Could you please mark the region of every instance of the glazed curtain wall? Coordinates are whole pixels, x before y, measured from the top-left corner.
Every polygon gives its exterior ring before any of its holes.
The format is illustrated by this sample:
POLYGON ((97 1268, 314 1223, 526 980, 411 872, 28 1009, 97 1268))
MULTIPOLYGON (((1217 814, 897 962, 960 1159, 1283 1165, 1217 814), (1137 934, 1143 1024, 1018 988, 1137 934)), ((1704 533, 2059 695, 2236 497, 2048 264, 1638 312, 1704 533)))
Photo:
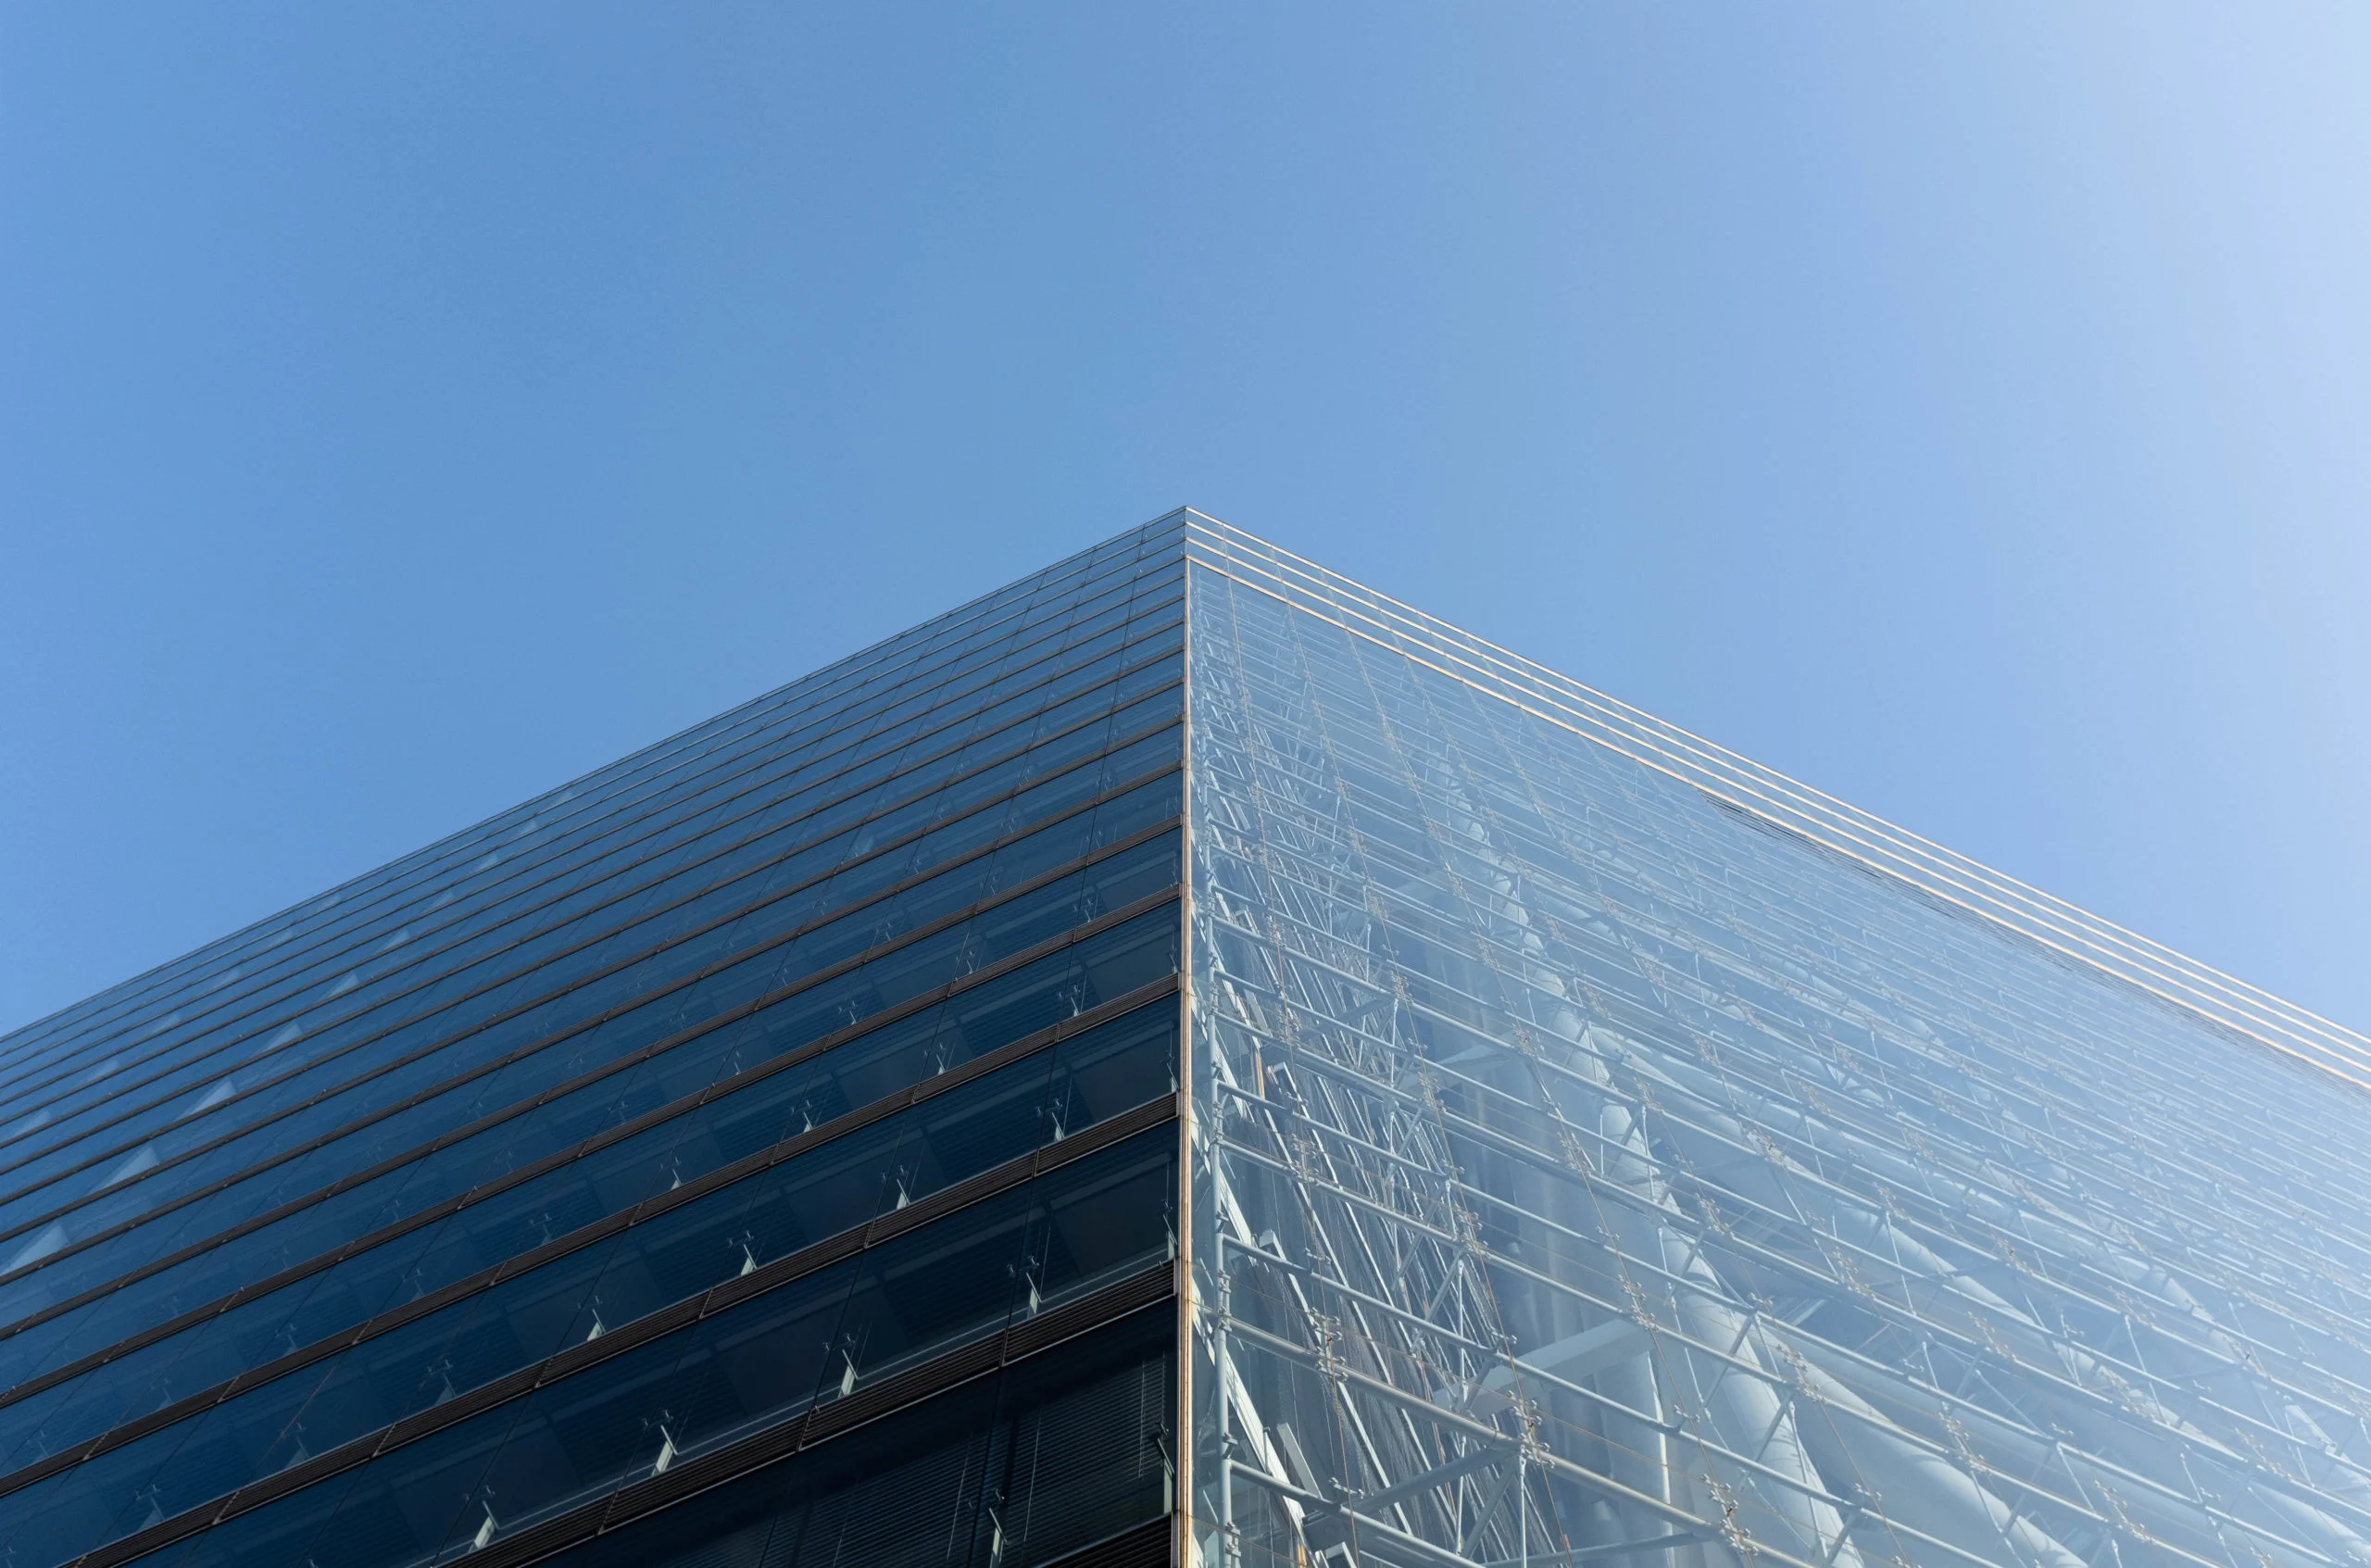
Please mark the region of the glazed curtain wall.
POLYGON ((880 1521, 837 1515, 867 1493, 850 1475, 897 1451, 916 1500, 950 1483, 945 1562, 1022 1567, 1082 1548, 1143 1554, 1174 1502, 1184 782, 1182 533, 1173 521, 1133 533, 0 1042, 0 1545, 8 1563, 482 1564, 602 1553, 646 1515, 682 1550, 761 1529, 770 1552, 809 1553, 880 1521))
POLYGON ((1205 1565, 1374 1562, 1425 1568, 1532 1562, 2319 1565, 2371 1562, 2371 1121, 2357 1092, 2152 996, 1785 831, 1461 679, 1240 580, 1198 542, 1189 589, 1195 1144, 1194 1542, 1205 1565))

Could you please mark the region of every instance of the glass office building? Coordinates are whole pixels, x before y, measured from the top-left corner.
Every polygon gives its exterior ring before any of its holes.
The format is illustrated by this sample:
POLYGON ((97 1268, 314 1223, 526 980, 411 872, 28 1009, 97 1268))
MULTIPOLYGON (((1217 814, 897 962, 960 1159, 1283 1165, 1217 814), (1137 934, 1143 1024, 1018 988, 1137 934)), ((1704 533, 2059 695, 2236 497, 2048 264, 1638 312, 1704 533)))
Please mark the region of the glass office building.
POLYGON ((1557 1564, 2371 1565, 2371 1043, 1195 512, 1137 530, 0 1041, 0 1551, 6 1567, 893 1564, 929 1568, 1494 1568, 1557 1564))

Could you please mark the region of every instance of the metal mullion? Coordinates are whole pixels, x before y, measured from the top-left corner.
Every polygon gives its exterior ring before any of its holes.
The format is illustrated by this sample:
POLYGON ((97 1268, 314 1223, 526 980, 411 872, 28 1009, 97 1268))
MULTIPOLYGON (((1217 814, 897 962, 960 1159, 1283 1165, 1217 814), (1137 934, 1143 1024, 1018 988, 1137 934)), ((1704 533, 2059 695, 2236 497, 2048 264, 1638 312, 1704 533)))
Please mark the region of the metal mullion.
POLYGON ((1174 1440, 1172 1562, 1184 1563, 1195 1506, 1195 1325, 1200 1311, 1196 1276, 1195 1151, 1198 1132, 1194 984, 1196 912, 1196 851, 1194 682, 1195 657, 1189 574, 1183 569, 1182 551, 1179 575, 1181 650, 1179 878, 1177 1107, 1174 1223, 1177 1286, 1173 1340, 1174 1362, 1170 1394, 1179 1417, 1174 1440))

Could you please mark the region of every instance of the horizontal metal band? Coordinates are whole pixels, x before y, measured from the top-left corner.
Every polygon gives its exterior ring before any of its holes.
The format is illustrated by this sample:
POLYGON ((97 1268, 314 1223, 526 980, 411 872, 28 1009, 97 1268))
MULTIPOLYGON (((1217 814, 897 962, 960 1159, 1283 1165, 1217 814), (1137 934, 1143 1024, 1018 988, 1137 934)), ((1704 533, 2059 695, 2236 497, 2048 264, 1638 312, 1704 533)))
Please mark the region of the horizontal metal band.
POLYGON ((1037 1568, 1169 1568, 1175 1547, 1176 1523, 1182 1516, 1172 1513, 1046 1561, 1037 1568))
MULTIPOLYGON (((139 1180, 151 1179, 155 1171, 169 1169, 258 1127, 300 1112, 350 1088, 356 1084, 367 1082, 446 1047, 471 1034, 480 1033, 580 986, 594 982, 646 959, 654 954, 696 939, 702 935, 755 909, 793 897, 844 871, 847 867, 835 867, 772 893, 746 906, 734 914, 723 915, 672 935, 665 940, 617 960, 556 990, 546 992, 511 1005, 501 1011, 459 1031, 423 1045, 402 1056, 339 1085, 331 1085, 305 1100, 284 1108, 270 1116, 234 1128, 205 1143, 194 1146, 143 1173, 139 1180)), ((338 1047, 334 1052, 290 1066, 278 1073, 257 1081, 232 1096, 225 1103, 233 1103, 267 1090, 288 1078, 363 1049, 391 1033, 406 1027, 518 978, 521 972, 513 971, 483 981, 462 996, 455 997, 430 1012, 391 1022, 338 1047)), ((668 870, 659 876, 633 886, 621 888, 598 904, 558 923, 564 925, 596 909, 610 908, 640 892, 671 879, 696 865, 730 854, 751 839, 746 838, 730 845, 721 847, 701 860, 668 870)), ((73 1165, 42 1179, 40 1183, 17 1189, 6 1196, 12 1198, 102 1163, 137 1146, 142 1139, 135 1137, 129 1143, 113 1144, 73 1165)), ((96 1197, 95 1192, 13 1224, 0 1234, 0 1240, 6 1240, 68 1212, 96 1197)), ((862 864, 926 835, 943 823, 918 829, 897 840, 883 844, 848 864, 862 864)), ((555 925, 519 935, 499 947, 471 961, 473 965, 501 957, 560 926, 555 925)), ((601 935, 589 935, 572 946, 541 959, 534 967, 542 968, 607 939, 625 928, 617 927, 601 935)), ((163 1100, 162 1097, 144 1105, 128 1110, 119 1117, 95 1124, 77 1135, 77 1140, 90 1137, 120 1121, 153 1109, 163 1100)), ((439 975, 422 980, 420 985, 396 996, 383 998, 348 1017, 360 1016, 440 982, 455 972, 448 971, 439 975)), ((714 889, 704 889, 688 895, 663 908, 637 915, 632 923, 639 923, 709 896, 714 889)), ((840 797, 821 803, 802 814, 802 819, 813 816, 847 799, 853 798, 889 781, 873 780, 840 797)), ((809 847, 801 845, 784 850, 773 859, 744 870, 734 880, 743 880, 809 847)), ((1084 720, 1047 738, 1048 743, 1110 719, 1112 713, 1108 712, 1096 718, 1084 720)), ((1123 741, 1107 746, 1104 755, 1158 733, 1165 727, 1166 723, 1150 725, 1123 741)), ((1126 708, 1158 696, 1182 684, 1182 679, 1151 689, 1113 711, 1124 711, 1126 708)), ((1141 664, 1115 672, 1113 683, 1170 658, 1172 654, 1164 653, 1141 664)), ((974 773, 985 771, 1035 749, 1035 746, 1026 746, 1017 751, 974 770, 974 773)), ((975 815, 1033 785, 1019 784, 997 801, 985 802, 964 816, 975 815)), ((869 822, 912 803, 916 797, 904 799, 863 820, 869 822)), ((891 778, 898 777, 925 766, 934 759, 926 758, 919 760, 891 778)), ((1081 759, 1068 772, 1086 764, 1093 759, 1081 759)), ((29 1160, 51 1150, 45 1149, 26 1157, 29 1160)), ((748 814, 759 813, 769 808, 759 806, 748 814)), ((940 788, 959 781, 941 781, 940 788)), ((950 751, 972 743, 966 739, 950 751)), ((851 829, 862 826, 863 822, 848 824, 851 829)), ((874 895, 867 901, 875 901, 884 895, 874 895)), ((263 1060, 259 1055, 246 1060, 250 1061, 263 1060)), ((240 1064, 231 1063, 226 1068, 234 1068, 240 1064)), ((334 1022, 320 1026, 332 1027, 334 1022)), ((184 1091, 176 1089, 175 1096, 184 1091)))
MULTIPOLYGON (((552 1086, 532 1099, 518 1102, 279 1205, 0 1328, 0 1341, 113 1291, 420 1159, 687 1042, 833 980, 1177 827, 1180 820, 1172 817, 1105 847, 848 958, 552 1086)), ((558 1030, 356 1123, 351 1123, 102 1232, 85 1237, 29 1267, 28 1272, 72 1256, 308 1151, 370 1122, 398 1113, 467 1079, 484 1075, 693 984, 846 917, 851 906, 718 962, 685 979, 558 1030)), ((1173 890, 1138 901, 1147 909, 1177 894, 1173 890)), ((1116 914, 1076 928, 1071 935, 1116 922, 1116 914)), ((1127 785, 1139 788, 1176 771, 1172 768, 1127 785)), ((1065 938, 1051 938, 1039 948, 1051 951, 1065 938)))
MULTIPOLYGON (((852 1248, 842 1234, 613 1331, 329 1450, 230 1494, 88 1552, 75 1561, 77 1568, 111 1568, 405 1446, 567 1376, 574 1375, 741 1301, 801 1279, 888 1238, 865 1236, 852 1248), (717 1299, 729 1287, 737 1287, 728 1300, 717 1299)), ((973 1366, 979 1348, 970 1347, 884 1381, 866 1393, 810 1410, 784 1424, 800 1428, 799 1447, 809 1446, 985 1372, 1050 1347, 1174 1294, 1176 1265, 1172 1260, 983 1341, 997 1349, 985 1365, 973 1366), (869 1400, 850 1416, 829 1412, 869 1400)), ((997 1192, 1008 1190, 1134 1134, 1177 1119, 1181 1097, 1175 1095, 997 1168, 997 1192)), ((584 1511, 596 1524, 608 1500, 584 1511)))
MULTIPOLYGON (((517 1568, 642 1519, 722 1483, 735 1479, 975 1379, 1175 1299, 1178 1264, 1165 1262, 1139 1273, 1040 1321, 1062 1317, 1059 1334, 1025 1345, 1016 1337, 1026 1324, 1008 1329, 1002 1337, 953 1352, 873 1389, 883 1398, 856 1416, 832 1418, 838 1406, 826 1406, 695 1461, 624 1487, 573 1512, 551 1519, 471 1556, 472 1568, 517 1568)), ((1165 1517, 1056 1560, 1068 1568, 1162 1568, 1170 1560, 1171 1521, 1165 1517)), ((86 1560, 79 1568, 107 1568, 94 1560, 86 1560)), ((856 1405, 861 1395, 840 1404, 856 1405)))
MULTIPOLYGON (((144 1436, 258 1386, 358 1345, 576 1250, 581 1250, 733 1184, 867 1127, 885 1116, 964 1085, 977 1078, 1178 993, 1178 976, 1166 975, 1130 992, 914 1085, 730 1162, 677 1187, 484 1268, 358 1323, 180 1399, 149 1414, 106 1430, 0 1478, 0 1498, 144 1436)), ((568 1148, 358 1238, 346 1246, 191 1311, 9 1390, 8 1399, 30 1397, 139 1348, 168 1338, 258 1295, 266 1295, 453 1214, 621 1141, 664 1122, 801 1064, 946 999, 946 985, 884 1015, 876 1015, 709 1087, 595 1135, 577 1148, 568 1148)), ((935 1214, 959 1206, 944 1203, 949 1193, 976 1186, 997 1172, 985 1172, 955 1188, 947 1188, 898 1211, 898 1218, 921 1209, 935 1214)), ((1011 972, 1018 965, 1002 965, 962 979, 961 990, 1011 972)), ((1054 1148, 1064 1148, 1100 1134, 1100 1127, 1087 1127, 1054 1148)), ((1136 1112, 1124 1112, 1113 1122, 1125 1122, 1136 1112)))
MULTIPOLYGON (((1158 595, 1148 596, 1144 606, 1139 610, 1133 605, 1133 593, 1127 601, 1096 612, 1086 619, 1092 620, 1112 613, 1113 608, 1130 608, 1133 613, 1115 627, 1103 629, 1082 636, 1068 636, 1055 646, 1047 648, 1019 671, 1008 671, 1001 675, 995 675, 952 692, 943 694, 947 701, 960 701, 994 686, 1002 681, 1010 679, 1021 671, 1043 666, 1071 651, 1115 630, 1123 630, 1139 633, 1123 642, 1122 648, 1126 647, 1152 633, 1168 630, 1165 619, 1160 626, 1151 624, 1170 604, 1170 600, 1158 595)), ((678 796, 667 801, 664 809, 671 810, 682 806, 700 794, 714 790, 739 778, 744 779, 763 771, 771 756, 772 761, 787 762, 791 760, 778 753, 744 753, 738 759, 746 764, 737 774, 719 769, 705 769, 677 782, 676 788, 686 783, 695 783, 711 772, 718 775, 699 784, 698 788, 690 794, 678 796)), ((634 819, 632 813, 647 810, 655 797, 646 797, 642 800, 624 804, 603 811, 590 821, 595 823, 612 818, 619 819, 619 822, 613 822, 593 837, 581 842, 561 853, 572 853, 616 834, 621 823, 629 827, 634 825, 634 819)), ((855 728, 857 721, 877 717, 877 712, 856 712, 850 709, 842 709, 822 717, 834 717, 846 714, 851 717, 850 722, 824 730, 820 734, 793 743, 802 748, 834 737, 855 728)), ((345 962, 345 955, 352 952, 358 944, 350 943, 326 955, 319 955, 310 960, 305 968, 334 968, 336 963, 324 961, 324 958, 345 962)), ((432 930, 445 930, 466 919, 477 909, 482 909, 487 906, 481 904, 472 909, 464 909, 456 911, 451 919, 442 922, 432 930)), ((550 881, 551 875, 547 874, 535 880, 522 883, 510 892, 504 895, 505 898, 518 897, 520 893, 532 890, 550 881)), ((860 764, 852 763, 843 767, 836 772, 812 782, 808 787, 812 787, 828 783, 849 771, 849 767, 860 764)), ((941 696, 926 687, 888 706, 893 709, 923 695, 941 696)), ((844 744, 837 751, 823 753, 824 758, 844 752, 853 753, 865 737, 859 736, 855 743, 844 744)), ((145 1060, 154 1060, 155 1056, 183 1043, 195 1036, 184 1036, 181 1039, 159 1047, 145 1060)), ((103 1037, 84 1040, 79 1043, 82 1048, 89 1048, 105 1043, 103 1037)), ((224 1005, 253 997, 254 991, 246 991, 234 997, 225 998, 224 1005)), ((845 794, 809 810, 804 815, 811 815, 817 810, 846 797, 845 794)), ((282 973, 279 979, 272 981, 274 985, 283 984, 297 972, 288 971, 282 973)), ((44 1086, 52 1087, 66 1074, 62 1073, 48 1080, 44 1086)), ((533 867, 550 867, 554 862, 553 859, 532 863, 533 867)), ((746 795, 750 787, 761 787, 765 781, 761 780, 755 784, 746 786, 739 792, 746 795)), ((801 769, 823 759, 814 758, 797 765, 801 769)), ((1096 597, 1118 597, 1116 592, 1108 591, 1096 597)), ((768 746, 779 745, 787 735, 764 743, 768 746)), ((903 772, 934 759, 921 759, 903 772)), ((1042 681, 1036 685, 1024 690, 1036 690, 1051 682, 1042 681)), ((502 884, 498 882, 479 890, 482 894, 502 884)), ((962 717, 975 717, 979 709, 970 709, 962 717)), ((26 1133, 19 1135, 31 1135, 39 1129, 27 1129, 26 1133)), ((180 978, 179 983, 185 985, 191 983, 187 978, 180 978)), ((613 847, 603 854, 613 854, 617 850, 613 847)), ((921 733, 925 735, 936 731, 927 730, 921 733)), ((1129 580, 1129 587, 1135 587, 1135 580, 1129 580)), ((298 955, 282 955, 285 958, 293 958, 298 955)), ((1040 641, 1050 642, 1054 639, 1050 637, 1040 641)), ((517 870, 529 868, 514 867, 514 874, 517 870)), ((424 952, 421 957, 433 956, 424 952)), ((945 755, 943 751, 933 756, 945 755)), ((433 950, 442 952, 443 948, 433 950)), ((1115 590, 1120 584, 1114 583, 1115 590)), ((645 837, 652 836, 646 833, 645 837)))

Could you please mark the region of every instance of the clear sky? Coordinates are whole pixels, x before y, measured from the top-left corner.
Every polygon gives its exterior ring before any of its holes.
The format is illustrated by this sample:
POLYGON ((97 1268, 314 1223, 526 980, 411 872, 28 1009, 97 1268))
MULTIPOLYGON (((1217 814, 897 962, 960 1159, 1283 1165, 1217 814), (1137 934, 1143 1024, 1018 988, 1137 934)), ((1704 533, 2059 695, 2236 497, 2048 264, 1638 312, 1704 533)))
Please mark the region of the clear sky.
POLYGON ((10 4, 0 7, 0 1028, 29 1020, 1173 506, 1192 503, 2359 1029, 2371 1020, 2371 8, 2332 5, 782 6, 10 4))

